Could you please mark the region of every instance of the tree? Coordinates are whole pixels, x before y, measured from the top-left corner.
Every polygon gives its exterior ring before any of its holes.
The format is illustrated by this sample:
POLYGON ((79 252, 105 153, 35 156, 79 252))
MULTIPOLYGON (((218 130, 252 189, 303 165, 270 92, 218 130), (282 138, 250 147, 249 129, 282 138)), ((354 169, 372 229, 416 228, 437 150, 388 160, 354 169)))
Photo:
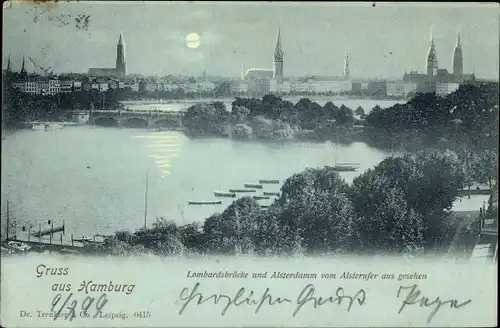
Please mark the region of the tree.
POLYGON ((359 233, 360 249, 364 252, 374 253, 387 252, 402 252, 408 250, 416 250, 423 246, 423 232, 424 226, 422 216, 408 206, 405 193, 400 187, 392 184, 388 178, 375 170, 369 170, 354 180, 350 196, 353 203, 358 220, 356 225, 359 233))
POLYGON ((346 250, 354 239, 355 233, 353 229, 352 205, 346 195, 349 187, 332 168, 326 167, 322 169, 308 169, 287 179, 281 188, 281 196, 276 202, 283 210, 278 217, 280 228, 285 234, 281 240, 285 250, 292 253, 300 249, 307 252, 324 252, 346 250))
POLYGON ((255 246, 254 240, 257 232, 257 219, 260 214, 260 206, 252 197, 243 197, 233 202, 224 212, 219 215, 214 215, 206 220, 203 229, 206 235, 208 246, 214 251, 228 254, 243 253, 253 253, 255 246))
MULTIPOLYGON (((376 228, 380 219, 378 215, 392 215, 393 219, 402 218, 403 214, 409 216, 403 218, 403 222, 413 222, 418 225, 418 229, 413 231, 414 237, 411 241, 418 246, 419 234, 422 233, 423 244, 429 246, 443 243, 447 237, 450 222, 448 218, 452 205, 464 183, 464 172, 458 157, 452 152, 439 153, 438 151, 424 151, 414 154, 408 154, 401 157, 387 158, 374 168, 354 179, 350 195, 357 214, 368 221, 375 220, 373 224, 368 223, 362 226, 370 231, 376 228), (402 212, 394 212, 398 208, 406 209, 402 212), (386 207, 381 209, 381 204, 386 207), (389 197, 392 192, 393 196, 389 197)), ((415 229, 414 226, 409 225, 408 229, 415 229)), ((409 240, 407 234, 404 240, 409 240)))
POLYGON ((232 137, 236 139, 245 140, 250 138, 252 134, 252 128, 249 126, 245 124, 237 124, 234 128, 234 129, 232 133, 232 137))
POLYGON ((230 115, 230 120, 232 124, 238 124, 246 122, 247 117, 250 113, 249 109, 243 106, 242 106, 237 105, 232 107, 231 116, 230 115))
POLYGON ((360 106, 355 110, 355 114, 361 117, 364 117, 365 116, 365 112, 363 108, 360 106))
POLYGON ((163 218, 158 218, 151 229, 145 228, 140 229, 135 233, 136 243, 142 245, 147 249, 158 255, 169 255, 182 253, 184 250, 184 246, 181 242, 178 228, 173 221, 168 221, 163 218))
POLYGON ((469 162, 469 171, 470 177, 472 181, 481 184, 488 184, 489 188, 492 189, 494 180, 495 182, 498 178, 498 170, 497 166, 498 160, 498 154, 496 151, 489 149, 485 149, 478 153, 472 153, 469 162))

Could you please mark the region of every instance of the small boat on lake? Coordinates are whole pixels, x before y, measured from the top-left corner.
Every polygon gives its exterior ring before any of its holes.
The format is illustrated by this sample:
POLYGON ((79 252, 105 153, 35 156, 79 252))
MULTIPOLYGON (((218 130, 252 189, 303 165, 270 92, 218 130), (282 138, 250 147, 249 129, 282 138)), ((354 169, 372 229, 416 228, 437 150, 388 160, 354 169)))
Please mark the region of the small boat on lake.
POLYGON ((229 192, 236 193, 241 193, 252 192, 256 192, 256 190, 254 189, 229 189, 229 192))
POLYGON ((358 166, 353 164, 338 164, 334 166, 333 169, 338 172, 352 172, 357 170, 358 168, 358 166))
POLYGON ((248 183, 244 184, 245 189, 246 188, 249 188, 262 189, 262 184, 255 184, 248 183))
POLYGON ((46 128, 48 130, 52 130, 63 129, 64 127, 64 125, 63 124, 55 123, 50 123, 47 128, 47 125, 46 128))
POLYGON ((45 131, 46 129, 46 128, 45 124, 32 124, 32 130, 35 131, 45 131))
POLYGON ((222 201, 218 200, 219 201, 188 201, 188 204, 191 205, 218 205, 222 204, 222 201))
POLYGON ((236 194, 233 192, 225 192, 215 191, 214 194, 215 197, 232 197, 232 198, 236 197, 236 194))
POLYGON ((256 200, 266 200, 271 198, 268 196, 254 196, 252 197, 256 200))
POLYGON ((278 196, 281 194, 278 192, 263 192, 263 195, 266 196, 278 196))
POLYGON ((260 207, 263 209, 269 208, 271 206, 269 205, 261 205, 260 207))
POLYGON ((64 126, 63 124, 55 123, 33 123, 32 126, 32 130, 37 131, 44 131, 55 130, 59 130, 64 128, 64 126))
POLYGON ((264 179, 260 179, 259 182, 261 184, 278 184, 281 182, 278 180, 274 180, 264 179))
POLYGON ((356 171, 359 167, 359 163, 338 163, 337 158, 338 158, 339 144, 339 136, 338 134, 339 130, 337 127, 336 136, 336 144, 334 158, 334 163, 333 170, 337 172, 351 172, 356 171))

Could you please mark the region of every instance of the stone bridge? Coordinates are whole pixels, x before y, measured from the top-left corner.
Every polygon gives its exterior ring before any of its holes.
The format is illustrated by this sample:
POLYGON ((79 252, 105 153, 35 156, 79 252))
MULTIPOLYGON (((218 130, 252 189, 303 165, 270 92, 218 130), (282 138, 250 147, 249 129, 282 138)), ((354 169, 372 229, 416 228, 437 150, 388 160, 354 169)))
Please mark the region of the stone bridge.
POLYGON ((96 110, 92 112, 92 116, 90 119, 90 123, 101 126, 116 127, 120 126, 134 128, 153 128, 176 129, 182 129, 182 120, 183 111, 177 111, 130 111, 124 110, 120 111, 116 110, 115 111, 107 110, 96 110))

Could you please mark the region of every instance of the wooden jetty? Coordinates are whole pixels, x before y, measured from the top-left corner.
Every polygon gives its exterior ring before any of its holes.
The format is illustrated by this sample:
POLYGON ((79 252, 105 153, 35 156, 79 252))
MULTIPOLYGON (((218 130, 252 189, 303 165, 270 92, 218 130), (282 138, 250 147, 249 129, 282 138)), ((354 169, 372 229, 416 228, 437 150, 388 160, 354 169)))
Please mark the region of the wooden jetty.
POLYGON ((44 236, 60 232, 65 232, 65 225, 63 222, 63 225, 58 227, 53 227, 53 223, 51 227, 52 228, 44 229, 46 230, 41 230, 41 226, 39 230, 40 231, 32 232, 29 234, 36 237, 38 237, 44 236))

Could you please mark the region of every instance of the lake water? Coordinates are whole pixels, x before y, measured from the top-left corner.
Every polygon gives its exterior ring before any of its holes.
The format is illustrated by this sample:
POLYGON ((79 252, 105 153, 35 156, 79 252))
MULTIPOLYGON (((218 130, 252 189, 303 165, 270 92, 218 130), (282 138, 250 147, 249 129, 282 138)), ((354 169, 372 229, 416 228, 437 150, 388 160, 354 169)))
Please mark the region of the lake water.
MULTIPOLYGON (((222 197, 222 205, 188 205, 188 201, 215 201, 214 191, 243 188, 245 183, 257 183, 259 179, 277 179, 281 182, 288 177, 309 167, 321 167, 334 164, 335 146, 328 142, 248 142, 219 139, 192 140, 178 132, 156 132, 138 129, 69 126, 59 131, 42 131, 22 130, 6 136, 2 143, 2 219, 5 219, 5 204, 8 199, 18 227, 25 226, 48 228, 47 219, 53 220, 55 227, 65 222, 67 232, 76 236, 113 233, 118 230, 134 230, 144 225, 146 171, 148 175, 148 205, 147 224, 151 225, 156 217, 163 217, 181 224, 197 221, 201 222, 213 213, 222 211, 235 199, 222 197)), ((374 166, 391 154, 382 152, 363 143, 354 143, 349 145, 340 145, 337 151, 338 162, 360 163, 359 171, 340 173, 349 182, 357 175, 374 166)), ((456 210, 476 210, 487 197, 475 197, 456 203, 456 210)), ((280 185, 265 185, 264 191, 279 191, 280 185)), ((261 205, 268 205, 273 200, 260 200, 261 205)), ((263 195, 261 190, 250 195, 263 195)))
MULTIPOLYGON (((398 103, 404 103, 404 101, 385 101, 361 99, 352 99, 324 97, 307 97, 296 96, 292 97, 283 97, 284 100, 287 100, 295 104, 302 98, 308 98, 322 106, 331 100, 336 106, 344 105, 354 110, 360 106, 364 109, 366 115, 377 105, 383 108, 390 107, 398 103)), ((169 101, 162 101, 161 103, 158 101, 126 101, 122 102, 125 108, 132 110, 147 110, 176 111, 184 110, 197 103, 204 102, 211 102, 215 99, 198 99, 194 100, 181 100, 177 102, 169 101)), ((225 104, 228 111, 231 110, 234 98, 228 98, 224 99, 217 99, 225 104)))

